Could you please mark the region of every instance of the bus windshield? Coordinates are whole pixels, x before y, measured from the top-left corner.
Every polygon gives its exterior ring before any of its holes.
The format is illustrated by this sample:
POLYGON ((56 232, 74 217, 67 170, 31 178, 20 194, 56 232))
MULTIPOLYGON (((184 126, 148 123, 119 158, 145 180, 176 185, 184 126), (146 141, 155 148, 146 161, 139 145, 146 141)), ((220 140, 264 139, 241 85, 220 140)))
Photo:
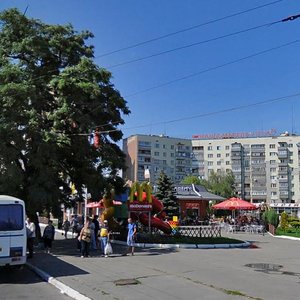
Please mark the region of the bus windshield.
POLYGON ((23 211, 23 207, 21 204, 15 205, 17 204, 0 204, 0 231, 7 231, 22 230, 24 227, 23 211))

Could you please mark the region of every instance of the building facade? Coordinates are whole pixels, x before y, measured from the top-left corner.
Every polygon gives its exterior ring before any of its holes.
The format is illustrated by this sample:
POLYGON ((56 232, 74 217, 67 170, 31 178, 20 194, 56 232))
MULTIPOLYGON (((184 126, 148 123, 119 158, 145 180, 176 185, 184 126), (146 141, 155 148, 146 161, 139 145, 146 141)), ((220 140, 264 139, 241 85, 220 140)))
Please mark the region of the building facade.
POLYGON ((187 176, 193 175, 207 180, 212 171, 223 174, 232 171, 235 178, 236 189, 238 196, 253 203, 258 203, 281 204, 280 207, 293 207, 300 211, 300 165, 300 136, 285 134, 279 136, 243 137, 231 135, 215 136, 193 136, 192 140, 150 135, 133 135, 123 141, 123 149, 126 154, 128 169, 123 173, 125 178, 135 181, 143 181, 150 173, 150 180, 154 185, 161 171, 165 172, 175 184, 179 183, 187 176))
POLYGON ((162 135, 133 135, 123 140, 123 150, 126 155, 127 170, 124 170, 123 177, 134 181, 143 181, 148 178, 153 185, 156 182, 162 170, 175 183, 179 183, 188 175, 192 172, 191 164, 192 148, 192 141, 188 139, 173 138, 162 135))
POLYGON ((200 138, 196 135, 192 140, 192 147, 193 151, 192 160, 192 174, 201 178, 207 179, 212 171, 219 173, 223 173, 232 171, 235 178, 236 189, 238 196, 253 203, 300 203, 300 179, 299 175, 300 159, 300 136, 290 135, 287 133, 279 136, 239 138, 231 137, 211 139, 200 138))

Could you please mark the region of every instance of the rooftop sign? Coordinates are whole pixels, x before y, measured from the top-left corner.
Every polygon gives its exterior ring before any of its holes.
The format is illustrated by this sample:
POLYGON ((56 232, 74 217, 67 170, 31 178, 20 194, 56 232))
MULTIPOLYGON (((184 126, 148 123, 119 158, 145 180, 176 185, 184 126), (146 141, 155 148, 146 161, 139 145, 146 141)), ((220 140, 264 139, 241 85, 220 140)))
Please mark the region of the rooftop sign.
POLYGON ((224 139, 241 138, 245 138, 264 137, 276 136, 277 130, 275 129, 271 129, 269 130, 264 131, 246 132, 233 133, 209 134, 204 134, 194 135, 193 134, 192 139, 208 139, 206 140, 213 139, 224 139))

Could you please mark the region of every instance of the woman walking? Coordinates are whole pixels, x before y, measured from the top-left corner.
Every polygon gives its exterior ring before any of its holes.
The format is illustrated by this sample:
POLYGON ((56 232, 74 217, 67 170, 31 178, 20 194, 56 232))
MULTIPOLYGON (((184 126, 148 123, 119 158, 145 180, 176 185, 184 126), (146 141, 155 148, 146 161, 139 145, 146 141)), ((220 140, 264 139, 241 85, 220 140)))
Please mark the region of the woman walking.
POLYGON ((91 240, 91 222, 89 217, 86 217, 84 226, 83 227, 80 233, 78 240, 81 241, 81 257, 89 257, 90 244, 91 240))

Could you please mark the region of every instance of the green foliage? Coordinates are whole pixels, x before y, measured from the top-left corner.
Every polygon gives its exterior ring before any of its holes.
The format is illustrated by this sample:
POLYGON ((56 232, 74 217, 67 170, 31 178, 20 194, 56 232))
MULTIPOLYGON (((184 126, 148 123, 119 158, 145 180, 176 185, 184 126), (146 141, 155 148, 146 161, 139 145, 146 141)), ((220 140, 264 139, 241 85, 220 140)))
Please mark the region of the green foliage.
POLYGON ((295 237, 300 238, 300 233, 299 228, 296 228, 290 227, 285 231, 282 230, 281 227, 278 227, 276 230, 276 235, 282 235, 295 237))
POLYGON ((290 222, 290 226, 294 228, 298 228, 299 230, 300 226, 300 221, 298 220, 299 221, 294 221, 290 222))
POLYGON ((207 180, 199 178, 196 176, 188 176, 184 178, 181 182, 183 184, 191 184, 200 185, 205 187, 208 188, 209 184, 207 180))
POLYGON ((280 226, 282 229, 283 230, 287 230, 287 229, 289 226, 288 220, 288 216, 286 212, 282 212, 281 215, 280 222, 280 226))
POLYGON ((225 198, 229 198, 235 195, 235 180, 234 176, 232 172, 224 174, 220 174, 215 172, 212 172, 209 177, 208 180, 202 179, 197 178, 199 177, 193 176, 189 176, 185 178, 182 182, 184 184, 198 184, 205 187, 207 190, 215 194, 225 198))
POLYGON ((173 189, 173 183, 169 177, 163 172, 161 172, 157 183, 157 187, 158 191, 157 190, 156 197, 160 200, 161 200, 164 206, 165 210, 166 213, 168 217, 178 216, 179 214, 179 205, 173 189))
POLYGON ((274 209, 270 209, 270 210, 264 212, 263 216, 263 220, 264 220, 266 224, 270 224, 274 226, 276 228, 278 226, 279 222, 279 217, 275 210, 274 209))
POLYGON ((98 199, 108 181, 117 180, 117 170, 125 167, 125 158, 123 152, 115 143, 122 138, 122 132, 116 128, 125 121, 121 117, 130 113, 126 102, 112 84, 110 72, 96 65, 93 61, 93 48, 88 41, 94 35, 88 31, 76 32, 71 25, 62 26, 45 24, 38 20, 28 18, 14 8, 0 13, 0 168, 0 192, 25 199, 28 211, 59 211, 59 203, 70 204, 70 193, 69 182, 74 182, 80 199, 86 186, 93 198, 98 199), (100 132, 100 148, 92 147, 88 141, 88 136, 96 127, 100 132))

